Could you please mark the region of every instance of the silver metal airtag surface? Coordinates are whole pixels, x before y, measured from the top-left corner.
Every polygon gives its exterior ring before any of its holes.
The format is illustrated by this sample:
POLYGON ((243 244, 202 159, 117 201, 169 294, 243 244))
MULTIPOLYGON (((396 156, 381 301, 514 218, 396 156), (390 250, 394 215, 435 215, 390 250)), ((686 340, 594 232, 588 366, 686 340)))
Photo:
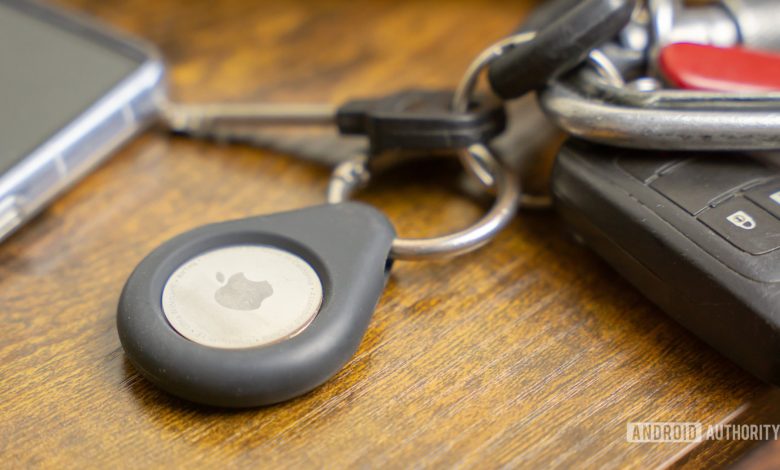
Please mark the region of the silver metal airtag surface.
POLYGON ((274 247, 257 245, 238 245, 213 250, 194 257, 178 268, 167 281, 162 294, 162 309, 168 321, 177 332, 191 341, 211 347, 230 349, 256 347, 271 344, 295 336, 312 322, 322 305, 323 291, 321 280, 313 268, 301 258, 291 253, 274 247))

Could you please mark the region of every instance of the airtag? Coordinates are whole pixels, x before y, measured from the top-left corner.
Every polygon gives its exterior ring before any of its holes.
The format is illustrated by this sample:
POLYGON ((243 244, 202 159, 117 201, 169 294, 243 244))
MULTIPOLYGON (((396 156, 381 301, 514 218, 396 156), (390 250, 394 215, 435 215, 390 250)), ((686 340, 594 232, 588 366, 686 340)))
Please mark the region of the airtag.
POLYGON ((389 256, 396 232, 383 214, 368 206, 353 202, 313 207, 295 211, 207 225, 175 237, 154 250, 137 266, 126 282, 117 308, 117 329, 128 358, 147 379, 171 393, 192 401, 216 406, 243 407, 277 403, 308 392, 335 375, 357 350, 385 284, 389 256))
POLYGON ((319 311, 323 297, 322 283, 315 270, 299 256, 271 246, 251 245, 240 245, 215 249, 196 256, 183 264, 170 276, 163 290, 162 308, 167 320, 178 333, 192 341, 216 348, 242 348, 263 346, 293 337, 309 325, 319 311))

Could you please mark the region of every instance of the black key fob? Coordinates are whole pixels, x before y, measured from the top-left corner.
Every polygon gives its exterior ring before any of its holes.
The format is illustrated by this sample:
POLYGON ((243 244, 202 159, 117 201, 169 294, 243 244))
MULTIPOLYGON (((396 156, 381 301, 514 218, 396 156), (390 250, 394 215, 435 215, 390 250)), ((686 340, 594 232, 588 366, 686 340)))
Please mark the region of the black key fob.
POLYGON ((147 256, 130 276, 120 297, 117 320, 119 337, 129 359, 146 378, 170 393, 195 402, 226 407, 243 407, 273 404, 306 393, 326 381, 346 363, 358 347, 385 284, 389 254, 395 234, 390 222, 377 210, 359 203, 342 203, 204 226, 171 239, 147 256))
POLYGON ((654 152, 612 148, 570 140, 560 152, 553 177, 553 188, 557 210, 574 233, 598 253, 642 292, 685 327, 757 377, 776 385, 780 384, 780 168, 770 160, 759 160, 740 154, 705 154, 654 152))

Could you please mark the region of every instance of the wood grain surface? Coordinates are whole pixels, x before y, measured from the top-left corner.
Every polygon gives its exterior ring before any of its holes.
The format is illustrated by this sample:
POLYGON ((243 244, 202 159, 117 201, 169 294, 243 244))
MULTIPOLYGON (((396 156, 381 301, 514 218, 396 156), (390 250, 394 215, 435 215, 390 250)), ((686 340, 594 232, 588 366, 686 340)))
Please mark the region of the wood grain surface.
MULTIPOLYGON (((314 468, 375 467, 530 467, 589 468, 690 466, 709 467, 729 463, 752 443, 638 444, 626 442, 627 421, 775 422, 775 390, 753 379, 674 323, 591 253, 571 242, 552 213, 523 213, 492 245, 458 259, 428 263, 398 263, 358 353, 337 376, 310 394, 281 405, 247 411, 227 411, 191 405, 157 390, 141 378, 125 358, 115 331, 115 307, 125 278, 144 255, 171 236, 206 223, 322 204, 329 170, 285 155, 250 147, 190 141, 153 129, 130 144, 0 247, 0 465, 7 467, 183 468, 188 467, 314 468)), ((453 87, 474 54, 515 27, 531 4, 523 1, 223 1, 67 0, 67 4, 157 44, 170 66, 170 94, 183 101, 231 100, 338 102, 349 97, 370 96, 407 87, 453 87)), ((403 236, 433 235, 470 224, 485 208, 459 194, 452 183, 459 175, 450 166, 430 166, 391 173, 363 197, 388 213, 403 236)))

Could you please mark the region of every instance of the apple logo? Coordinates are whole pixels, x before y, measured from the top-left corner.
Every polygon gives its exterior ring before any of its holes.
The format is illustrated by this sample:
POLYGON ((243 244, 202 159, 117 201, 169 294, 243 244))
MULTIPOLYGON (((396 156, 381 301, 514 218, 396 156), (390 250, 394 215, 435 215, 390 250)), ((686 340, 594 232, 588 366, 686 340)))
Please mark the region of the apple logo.
POLYGON ((224 283, 215 293, 214 297, 216 302, 223 307, 234 310, 248 311, 260 308, 262 302, 273 294, 273 287, 266 281, 252 281, 246 278, 243 272, 232 274, 225 284, 225 277, 220 271, 216 275, 217 282, 224 283))

